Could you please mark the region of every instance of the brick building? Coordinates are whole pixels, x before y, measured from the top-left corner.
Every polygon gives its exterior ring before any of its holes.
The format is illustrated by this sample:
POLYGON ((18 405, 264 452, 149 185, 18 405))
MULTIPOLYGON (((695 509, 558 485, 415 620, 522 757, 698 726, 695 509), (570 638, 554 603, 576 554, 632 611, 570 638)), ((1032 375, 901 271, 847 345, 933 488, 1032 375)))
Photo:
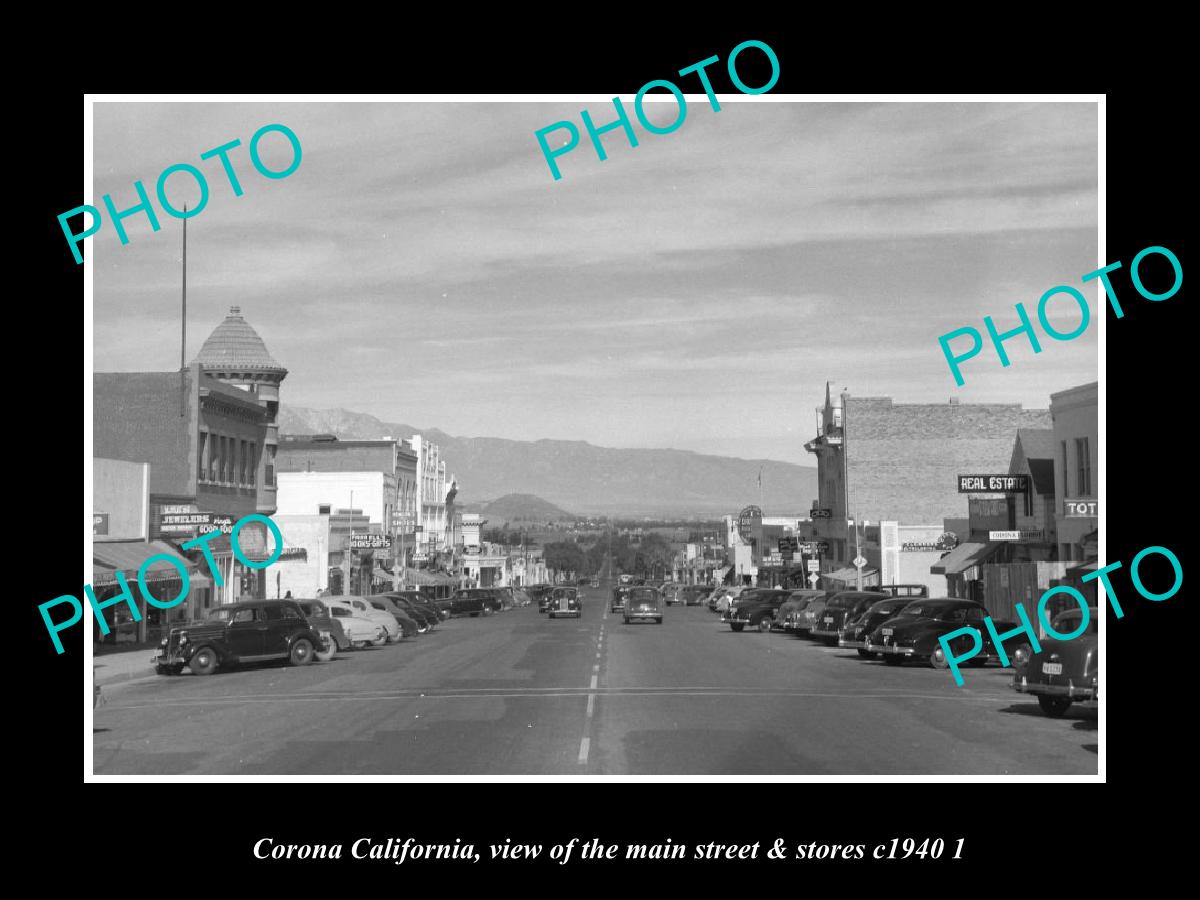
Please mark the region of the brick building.
MULTIPOLYGON (((265 494, 265 464, 263 449, 267 439, 269 411, 244 391, 206 375, 198 362, 181 372, 93 373, 93 444, 95 457, 149 464, 148 487, 148 539, 183 543, 198 535, 196 525, 173 526, 172 517, 194 513, 211 513, 233 522, 250 513, 274 513, 274 493, 265 494)), ((235 561, 227 533, 209 543, 224 580, 217 599, 228 603, 242 594, 264 596, 261 574, 235 561)), ((252 522, 239 535, 249 557, 267 558, 266 527, 252 522)), ((210 601, 206 595, 196 592, 196 613, 210 601)))
POLYGON ((818 479, 817 508, 830 511, 828 517, 814 518, 815 537, 829 544, 829 556, 822 560, 822 572, 846 566, 855 554, 854 519, 877 523, 883 519, 905 525, 936 526, 948 519, 967 515, 966 495, 957 493, 957 474, 1007 472, 1012 458, 1014 436, 1019 429, 1051 427, 1049 410, 1026 410, 1019 404, 898 404, 888 397, 854 397, 845 390, 834 404, 827 384, 826 403, 817 409, 818 436, 804 446, 817 457, 818 479))

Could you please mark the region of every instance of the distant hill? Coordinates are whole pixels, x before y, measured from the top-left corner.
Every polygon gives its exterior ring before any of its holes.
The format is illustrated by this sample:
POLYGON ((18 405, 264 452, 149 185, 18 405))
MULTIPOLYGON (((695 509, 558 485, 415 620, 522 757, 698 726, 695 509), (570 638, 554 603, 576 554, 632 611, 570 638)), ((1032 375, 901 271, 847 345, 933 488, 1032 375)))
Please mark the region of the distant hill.
POLYGON ((487 437, 457 438, 436 429, 420 429, 406 424, 384 422, 372 416, 343 409, 321 410, 282 405, 279 416, 280 433, 332 433, 344 438, 409 437, 417 432, 440 446, 449 473, 458 477, 460 503, 483 503, 485 498, 524 494, 559 509, 581 514, 675 515, 736 513, 745 504, 758 502, 757 476, 761 467, 764 486, 764 512, 768 515, 799 514, 809 509, 816 496, 816 469, 777 461, 740 459, 669 449, 625 449, 598 447, 582 441, 541 440, 529 442, 487 437))
POLYGON ((541 523, 576 519, 576 516, 535 495, 529 494, 509 494, 494 500, 464 505, 464 511, 482 513, 488 521, 489 526, 497 526, 506 523, 519 523, 526 522, 541 523))

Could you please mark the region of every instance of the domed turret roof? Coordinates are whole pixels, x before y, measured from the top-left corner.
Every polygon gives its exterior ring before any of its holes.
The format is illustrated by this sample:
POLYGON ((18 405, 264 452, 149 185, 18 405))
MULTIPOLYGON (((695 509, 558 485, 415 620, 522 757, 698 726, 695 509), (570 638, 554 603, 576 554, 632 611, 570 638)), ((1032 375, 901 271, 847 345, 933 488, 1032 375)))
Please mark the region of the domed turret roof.
POLYGON ((205 369, 223 371, 244 369, 287 373, 286 369, 272 358, 259 334, 240 314, 240 307, 234 306, 222 323, 217 326, 204 343, 196 359, 205 369))

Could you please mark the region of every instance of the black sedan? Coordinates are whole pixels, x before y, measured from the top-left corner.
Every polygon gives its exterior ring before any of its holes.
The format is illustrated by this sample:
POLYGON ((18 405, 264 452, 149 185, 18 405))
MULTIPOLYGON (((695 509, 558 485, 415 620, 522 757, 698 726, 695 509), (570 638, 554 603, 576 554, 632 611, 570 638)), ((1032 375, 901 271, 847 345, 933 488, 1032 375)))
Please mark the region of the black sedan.
MULTIPOLYGON (((964 627, 972 627, 979 633, 982 645, 980 652, 969 660, 970 665, 981 666, 999 657, 984 624, 987 613, 983 605, 974 601, 950 598, 911 601, 899 614, 881 623, 867 637, 867 651, 882 653, 884 662, 890 665, 901 665, 905 659, 916 659, 940 670, 950 666, 938 637, 964 627)), ((953 640, 951 647, 956 656, 965 653, 973 644, 970 634, 962 634, 953 640)), ((1004 632, 1013 627, 1013 623, 993 622, 998 632, 1004 632)))
POLYGON ((822 613, 813 621, 809 636, 820 638, 827 644, 832 645, 838 642, 841 630, 848 619, 856 618, 877 602, 888 599, 887 595, 879 592, 842 591, 829 599, 822 613))
MULTIPOLYGON (((1014 690, 1036 696, 1043 712, 1049 717, 1061 717, 1075 702, 1093 702, 1098 700, 1098 610, 1093 607, 1088 610, 1087 626, 1079 636, 1066 640, 1045 637, 1039 641, 1042 650, 1015 664, 1016 672, 1012 686, 1014 690)), ((1050 625, 1057 634, 1070 635, 1082 629, 1083 611, 1077 608, 1059 614, 1050 625)))
POLYGON ((868 649, 867 636, 885 621, 897 615, 907 606, 914 602, 913 598, 902 596, 894 596, 874 603, 856 620, 846 622, 839 636, 838 647, 857 649, 859 655, 868 658, 875 658, 877 654, 868 649))

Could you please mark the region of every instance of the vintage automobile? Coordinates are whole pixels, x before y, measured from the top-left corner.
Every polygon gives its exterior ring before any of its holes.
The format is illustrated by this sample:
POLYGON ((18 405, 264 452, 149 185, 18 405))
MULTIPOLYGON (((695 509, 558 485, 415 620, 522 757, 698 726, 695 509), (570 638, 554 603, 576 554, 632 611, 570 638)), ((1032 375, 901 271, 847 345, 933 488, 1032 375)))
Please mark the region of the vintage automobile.
POLYGON ((442 618, 438 610, 423 603, 411 599, 411 595, 401 592, 386 592, 383 596, 388 598, 417 623, 419 633, 425 633, 436 628, 442 618))
POLYGON ((663 599, 665 604, 669 606, 682 601, 680 596, 683 586, 676 584, 665 584, 662 590, 663 599))
POLYGON ((339 607, 351 609, 354 615, 367 619, 383 627, 385 634, 384 643, 392 643, 401 640, 403 636, 403 628, 391 612, 374 608, 364 597, 354 595, 330 596, 323 598, 331 608, 339 607))
POLYGON ((623 583, 613 589, 610 604, 610 612, 623 611, 627 594, 632 589, 632 585, 623 583))
MULTIPOLYGON (((386 630, 377 621, 360 616, 353 608, 339 604, 327 604, 331 616, 340 623, 347 640, 346 644, 338 643, 338 649, 358 649, 362 647, 386 643, 387 637, 386 630)), ((327 601, 333 598, 322 598, 327 601)))
POLYGON ((810 624, 804 615, 806 608, 815 600, 826 598, 826 591, 814 589, 796 589, 791 591, 787 600, 782 604, 777 612, 776 617, 785 631, 792 634, 799 634, 802 630, 807 631, 810 624))
POLYGON ((547 590, 540 594, 538 603, 539 613, 548 613, 553 597, 553 588, 548 586, 547 590))
POLYGON ((769 632, 775 627, 777 611, 789 597, 791 591, 784 589, 758 589, 744 592, 730 607, 727 620, 733 632, 741 632, 747 625, 764 633, 769 632))
POLYGON ((928 587, 922 584, 893 584, 873 588, 879 592, 884 593, 892 597, 915 599, 928 598, 929 594, 928 587))
POLYGON ((703 605, 711 590, 708 586, 702 585, 684 585, 679 590, 678 595, 680 600, 684 606, 694 606, 703 605))
POLYGON ((173 627, 161 643, 158 652, 150 661, 159 675, 177 675, 187 665, 195 675, 211 675, 217 668, 271 659, 284 659, 296 666, 309 664, 316 653, 328 651, 328 634, 321 634, 308 622, 298 602, 289 599, 244 601, 210 609, 206 620, 173 627))
POLYGON ((403 602, 402 607, 406 604, 411 608, 421 611, 438 622, 449 618, 449 612, 439 608, 436 601, 421 594, 419 590, 409 588, 398 591, 385 592, 386 595, 403 602))
POLYGON ((593 578, 590 583, 590 587, 594 589, 600 587, 600 583, 598 578, 593 578))
POLYGON ((461 616, 478 617, 482 615, 489 615, 493 612, 490 602, 485 604, 485 599, 489 599, 489 593, 484 589, 460 589, 448 600, 439 601, 439 605, 445 604, 451 616, 461 616))
POLYGON ((317 652, 315 656, 318 661, 327 661, 335 656, 340 647, 350 647, 350 642, 340 620, 332 616, 327 606, 320 599, 297 599, 300 606, 311 626, 320 633, 328 633, 328 646, 326 650, 317 652))
POLYGON ((748 588, 739 584, 738 586, 722 587, 715 590, 708 598, 706 605, 710 611, 722 614, 728 609, 729 604, 738 598, 743 591, 748 588))
MULTIPOLYGON (((1015 664, 1016 671, 1012 685, 1014 690, 1036 696, 1042 711, 1049 717, 1062 717, 1074 702, 1098 702, 1098 609, 1091 607, 1086 631, 1074 639, 1064 640, 1047 637, 1038 640, 1042 650, 1015 664)), ((1053 630, 1060 634, 1071 634, 1078 630, 1082 622, 1082 609, 1076 608, 1060 613, 1051 623, 1053 630)))
POLYGON ((551 602, 548 614, 550 618, 565 617, 572 617, 581 618, 581 602, 578 590, 574 587, 558 587, 551 593, 551 602))
POLYGON ((658 624, 662 624, 664 611, 664 601, 660 591, 651 587, 634 587, 629 590, 624 599, 623 613, 624 623, 628 624, 634 620, 653 620, 658 624))
MULTIPOLYGON (((923 661, 935 668, 944 669, 949 665, 938 637, 944 634, 968 626, 976 629, 980 635, 982 646, 978 654, 969 661, 969 665, 982 666, 992 659, 999 659, 983 621, 987 613, 983 605, 975 601, 952 598, 936 598, 911 601, 896 615, 880 623, 867 637, 866 650, 883 654, 884 663, 900 666, 907 657, 923 661)), ((956 655, 963 653, 972 646, 971 636, 963 634, 953 640, 952 649, 956 655)), ((1012 629, 1014 623, 994 621, 997 632, 1012 629)))
POLYGON ((878 655, 867 648, 867 636, 884 621, 897 615, 905 607, 914 601, 908 597, 890 597, 874 603, 854 621, 845 623, 839 635, 838 646, 847 649, 856 649, 861 657, 873 659, 878 655))
POLYGON ((409 637, 414 636, 427 630, 411 616, 391 598, 385 595, 372 595, 364 598, 368 605, 375 609, 392 615, 401 628, 403 637, 409 637))
POLYGON ((809 631, 809 636, 821 639, 827 644, 833 645, 838 642, 841 631, 847 620, 857 618, 875 603, 889 598, 886 594, 875 592, 844 591, 836 594, 828 600, 820 617, 814 620, 809 631))

